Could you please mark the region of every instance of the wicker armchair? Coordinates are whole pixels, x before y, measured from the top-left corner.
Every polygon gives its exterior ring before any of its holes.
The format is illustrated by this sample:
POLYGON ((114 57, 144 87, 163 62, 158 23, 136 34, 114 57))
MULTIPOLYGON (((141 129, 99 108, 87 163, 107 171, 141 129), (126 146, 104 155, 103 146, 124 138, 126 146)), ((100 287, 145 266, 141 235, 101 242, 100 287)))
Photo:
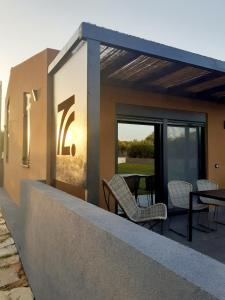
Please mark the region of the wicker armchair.
MULTIPOLYGON (((200 197, 201 202, 206 204, 215 206, 214 217, 214 222, 224 225, 225 225, 225 223, 218 221, 218 206, 225 207, 225 202, 215 199, 204 197, 200 197)), ((220 186, 216 183, 210 180, 206 179, 200 179, 202 180, 197 180, 197 187, 198 191, 217 190, 219 187, 220 186)))
MULTIPOLYGON (((144 223, 142 224, 149 223, 149 225, 151 221, 163 221, 167 219, 167 209, 166 205, 162 203, 158 203, 150 206, 146 208, 142 208, 138 207, 134 197, 130 191, 123 177, 115 174, 109 182, 103 179, 103 186, 105 198, 108 209, 110 209, 110 199, 109 201, 110 196, 113 197, 116 202, 121 206, 125 213, 128 219, 135 223, 144 223)), ((156 224, 152 224, 151 228, 155 225, 156 224)))
MULTIPOLYGON (((204 179, 200 179, 202 180, 197 180, 197 187, 198 191, 216 190, 219 188, 218 184, 210 180, 204 179)), ((223 201, 218 200, 210 198, 202 197, 200 197, 201 202, 206 203, 212 205, 225 206, 225 202, 223 201)))
MULTIPOLYGON (((188 213, 189 205, 189 198, 190 192, 192 192, 193 188, 192 184, 189 183, 184 181, 178 180, 173 180, 175 181, 170 181, 168 184, 168 189, 169 195, 172 205, 176 208, 180 208, 186 210, 186 213, 188 213)), ((193 206, 192 210, 195 211, 199 212, 204 211, 208 211, 208 205, 202 204, 196 203, 198 202, 193 202, 193 206)), ((177 231, 170 226, 170 230, 174 232, 179 235, 186 237, 186 235, 177 231)), ((195 227, 192 227, 195 229, 204 232, 209 232, 195 227)), ((205 227, 204 225, 198 224, 199 225, 203 227, 205 227)), ((199 216, 200 218, 200 213, 199 216)), ((199 224, 199 219, 198 222, 199 224)))
MULTIPOLYGON (((178 208, 189 209, 189 198, 190 192, 194 191, 193 190, 193 188, 192 184, 189 183, 184 181, 178 180, 173 180, 175 181, 170 181, 168 184, 168 190, 171 202, 173 206, 178 208)), ((193 204, 193 210, 199 210, 199 211, 207 208, 208 206, 203 204, 199 204, 195 202, 193 204)))

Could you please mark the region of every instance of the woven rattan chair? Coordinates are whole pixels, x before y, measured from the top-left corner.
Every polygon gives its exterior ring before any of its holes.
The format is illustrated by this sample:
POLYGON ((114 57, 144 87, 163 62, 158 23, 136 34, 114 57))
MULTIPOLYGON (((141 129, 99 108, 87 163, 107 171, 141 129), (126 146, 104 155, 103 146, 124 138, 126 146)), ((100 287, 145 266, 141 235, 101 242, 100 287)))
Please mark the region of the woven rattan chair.
MULTIPOLYGON (((204 179, 199 179, 201 180, 197 180, 197 187, 198 191, 216 190, 219 188, 218 184, 210 180, 204 179)), ((201 202, 208 204, 214 205, 225 206, 225 202, 224 201, 220 201, 215 199, 203 197, 200 197, 201 202)))
MULTIPOLYGON (((225 225, 225 223, 221 222, 220 222, 217 220, 218 216, 218 209, 221 205, 221 207, 225 207, 225 202, 223 201, 218 200, 210 198, 204 197, 200 197, 201 202, 206 204, 215 206, 214 217, 214 222, 224 225, 225 225)), ((199 179, 201 180, 197 180, 197 187, 198 191, 217 190, 219 187, 220 186, 216 183, 210 180, 206 179, 199 179)))
MULTIPOLYGON (((109 210, 110 208, 110 197, 113 197, 116 202, 121 206, 125 214, 128 219, 135 223, 139 223, 144 225, 148 223, 151 229, 159 221, 163 221, 167 219, 167 209, 166 205, 162 203, 158 203, 150 206, 146 208, 142 208, 138 207, 134 197, 130 191, 123 177, 118 175, 114 175, 111 180, 107 182, 107 181, 103 179, 103 186, 106 203, 109 210), (156 221, 155 224, 151 224, 152 221, 156 221)), ((161 228, 162 229, 163 225, 161 228)))
MULTIPOLYGON (((188 213, 189 205, 189 196, 191 191, 192 193, 193 189, 193 185, 189 183, 184 181, 178 180, 173 180, 175 181, 170 181, 168 184, 168 190, 170 199, 172 204, 175 208, 179 208, 184 209, 186 213, 188 213)), ((198 202, 193 202, 193 211, 195 211, 199 212, 208 210, 208 205, 202 204, 196 203, 198 202)), ((182 236, 186 236, 186 235, 175 230, 170 226, 170 230, 182 236)), ((205 231, 195 227, 192 228, 199 230, 200 231, 207 232, 205 231)), ((202 226, 204 225, 198 224, 202 226)))

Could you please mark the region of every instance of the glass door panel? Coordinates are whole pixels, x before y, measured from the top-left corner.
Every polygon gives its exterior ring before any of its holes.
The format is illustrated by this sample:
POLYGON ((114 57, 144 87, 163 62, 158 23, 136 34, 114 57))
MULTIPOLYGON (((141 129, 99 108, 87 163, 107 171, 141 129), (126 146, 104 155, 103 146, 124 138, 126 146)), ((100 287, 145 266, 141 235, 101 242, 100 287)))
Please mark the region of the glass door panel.
POLYGON ((198 149, 198 139, 197 128, 195 127, 168 126, 167 133, 168 160, 168 181, 175 180, 185 180, 194 184, 195 184, 198 177, 199 172, 198 168, 199 164, 198 157, 199 152, 198 149))
POLYGON ((117 173, 122 175, 124 177, 132 191, 132 180, 136 180, 132 175, 137 175, 139 180, 138 187, 138 201, 142 206, 146 206, 149 201, 154 202, 155 200, 155 125, 134 123, 126 123, 118 122, 118 138, 117 161, 117 173))
MULTIPOLYGON (((180 126, 167 126, 167 140, 168 174, 168 182, 172 180, 183 180, 192 183, 194 187, 199 176, 199 152, 198 131, 198 127, 180 126)), ((169 202, 169 208, 171 205, 169 202)))

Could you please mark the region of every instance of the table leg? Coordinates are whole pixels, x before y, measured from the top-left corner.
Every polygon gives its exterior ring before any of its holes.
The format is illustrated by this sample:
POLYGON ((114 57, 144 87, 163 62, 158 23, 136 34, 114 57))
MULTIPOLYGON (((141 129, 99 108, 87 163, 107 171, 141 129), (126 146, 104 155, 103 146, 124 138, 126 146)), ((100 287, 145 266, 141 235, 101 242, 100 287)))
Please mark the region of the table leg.
POLYGON ((193 197, 192 193, 190 193, 189 198, 189 210, 188 225, 188 241, 192 241, 192 211, 193 201, 193 197))

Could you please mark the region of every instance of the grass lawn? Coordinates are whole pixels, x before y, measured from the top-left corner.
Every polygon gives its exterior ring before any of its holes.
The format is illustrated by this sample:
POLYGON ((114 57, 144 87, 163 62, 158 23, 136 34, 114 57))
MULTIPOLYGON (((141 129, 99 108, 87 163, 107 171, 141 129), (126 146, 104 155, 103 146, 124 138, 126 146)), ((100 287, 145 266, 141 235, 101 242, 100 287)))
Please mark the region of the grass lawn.
POLYGON ((138 174, 153 175, 154 173, 154 163, 146 164, 136 164, 120 163, 122 164, 118 164, 118 173, 121 174, 138 174))
MULTIPOLYGON (((118 164, 118 174, 136 174, 153 175, 154 173, 154 162, 147 164, 134 164, 124 163, 118 164)), ((141 178, 139 187, 141 191, 141 193, 144 193, 145 189, 145 179, 143 178, 141 178)))

